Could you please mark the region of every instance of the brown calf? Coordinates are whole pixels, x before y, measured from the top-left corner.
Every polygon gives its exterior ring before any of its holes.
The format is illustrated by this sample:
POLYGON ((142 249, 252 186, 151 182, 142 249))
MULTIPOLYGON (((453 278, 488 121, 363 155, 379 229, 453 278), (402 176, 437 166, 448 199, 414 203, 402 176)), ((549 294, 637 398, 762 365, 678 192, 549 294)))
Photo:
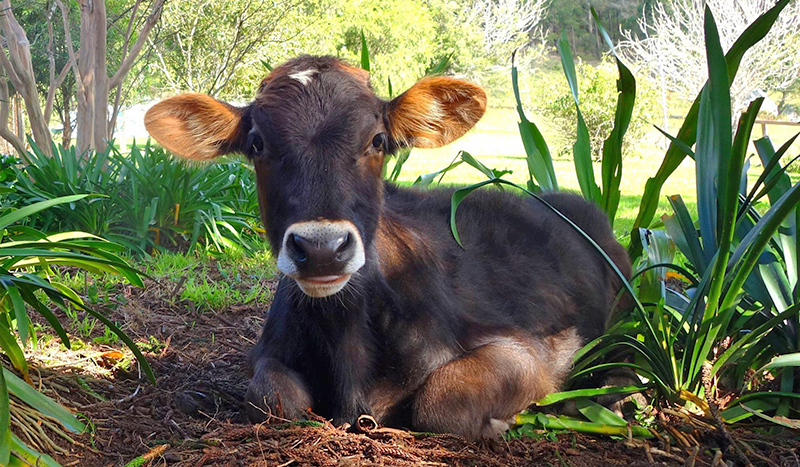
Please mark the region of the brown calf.
MULTIPOLYGON (((480 87, 449 77, 424 78, 392 102, 381 101, 371 90, 367 73, 333 58, 305 56, 287 62, 264 79, 253 104, 238 109, 204 95, 188 94, 165 99, 146 113, 146 129, 166 148, 187 158, 208 159, 232 152, 245 153, 255 165, 261 213, 282 276, 261 337, 251 354, 253 377, 246 395, 250 419, 258 421, 277 411, 288 417, 301 417, 308 408, 339 423, 354 422, 360 414, 373 414, 381 423, 427 431, 453 432, 472 438, 496 435, 510 417, 538 398, 558 389, 569 371, 572 355, 585 341, 601 334, 620 284, 599 254, 563 221, 534 200, 494 190, 477 191, 463 202, 456 217, 464 248, 457 245, 449 229, 451 189, 420 190, 396 187, 381 180, 382 161, 400 146, 439 147, 468 132, 484 113, 487 98, 480 87)), ((594 238, 627 275, 631 265, 601 212, 577 196, 553 193, 544 197, 594 238)))

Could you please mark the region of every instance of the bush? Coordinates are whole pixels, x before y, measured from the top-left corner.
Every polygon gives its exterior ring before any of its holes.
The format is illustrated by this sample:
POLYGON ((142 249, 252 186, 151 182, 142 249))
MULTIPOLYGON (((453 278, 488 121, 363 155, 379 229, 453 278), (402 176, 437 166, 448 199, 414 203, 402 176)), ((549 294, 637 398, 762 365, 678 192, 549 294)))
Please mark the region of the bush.
POLYGON ((60 205, 38 215, 30 221, 34 227, 48 231, 80 230, 108 238, 124 245, 133 252, 140 255, 156 249, 190 250, 199 245, 210 251, 221 251, 228 248, 249 249, 249 243, 241 233, 253 234, 258 212, 255 184, 251 168, 235 159, 212 165, 199 165, 176 160, 163 149, 146 145, 140 148, 134 144, 126 156, 113 147, 104 152, 92 152, 80 158, 74 148, 54 148, 54 157, 47 157, 32 143, 32 151, 23 157, 24 166, 17 170, 16 193, 11 201, 21 205, 62 196, 93 193, 99 194, 85 202, 60 205))
MULTIPOLYGON (((616 66, 609 61, 605 61, 596 66, 579 62, 576 68, 580 93, 581 110, 589 131, 591 151, 594 160, 600 160, 603 142, 609 135, 614 125, 615 102, 618 96, 616 66)), ((552 118, 560 131, 568 141, 574 141, 576 137, 576 114, 575 103, 564 81, 543 85, 537 100, 546 104, 539 106, 539 111, 552 118)), ((623 147, 624 154, 628 154, 652 127, 653 122, 657 121, 659 113, 657 94, 648 81, 643 81, 640 77, 637 81, 636 105, 623 147)), ((560 156, 571 157, 572 145, 565 145, 557 150, 560 156)))

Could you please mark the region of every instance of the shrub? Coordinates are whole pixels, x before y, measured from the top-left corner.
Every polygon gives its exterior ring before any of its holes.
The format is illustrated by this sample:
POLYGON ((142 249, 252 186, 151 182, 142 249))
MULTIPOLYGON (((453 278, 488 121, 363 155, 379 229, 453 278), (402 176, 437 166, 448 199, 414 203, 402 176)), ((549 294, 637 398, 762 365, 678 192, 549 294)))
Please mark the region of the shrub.
MULTIPOLYGON (((577 81, 580 86, 580 108, 588 128, 592 158, 597 161, 601 159, 603 141, 608 138, 614 126, 614 103, 619 93, 616 82, 617 76, 614 64, 607 59, 595 66, 581 62, 576 65, 577 81)), ((550 82, 541 87, 540 96, 537 100, 545 103, 538 108, 545 115, 551 117, 559 130, 568 141, 576 139, 576 117, 575 103, 568 87, 561 83, 550 82)), ((656 92, 649 82, 640 78, 637 82, 638 88, 636 104, 623 147, 623 154, 629 154, 651 128, 652 122, 658 121, 659 105, 656 92)), ((557 150, 560 156, 567 156, 571 151, 571 147, 565 145, 557 150)))
POLYGON ((198 165, 176 160, 164 150, 147 144, 141 148, 134 144, 126 156, 113 147, 104 152, 92 152, 79 157, 74 148, 53 147, 54 157, 45 156, 32 142, 32 151, 23 157, 24 166, 17 170, 17 201, 24 204, 69 195, 95 193, 100 194, 86 202, 60 205, 31 219, 32 225, 43 230, 80 230, 111 239, 126 246, 130 251, 140 255, 156 249, 194 249, 198 244, 210 251, 219 251, 229 248, 250 248, 242 233, 252 233, 257 211, 257 200, 252 169, 235 159, 212 165, 198 165))
MULTIPOLYGON (((705 20, 709 79, 687 115, 683 125, 666 154, 658 173, 647 185, 637 221, 649 223, 663 182, 687 155, 696 161, 698 219, 692 219, 680 196, 669 197, 674 214, 662 218, 663 231, 638 228, 630 253, 640 261, 634 278, 628 283, 598 245, 572 222, 535 194, 538 190, 558 190, 549 149, 536 125, 526 119, 518 97, 516 69, 511 70, 521 120, 520 131, 528 155, 530 174, 528 190, 513 184, 464 153, 461 159, 484 173, 488 180, 454 192, 450 227, 458 241, 455 212, 461 200, 475 189, 491 184, 514 186, 535 197, 585 237, 621 278, 636 305, 618 315, 605 335, 586 345, 577 355, 571 381, 577 384, 610 369, 627 368, 639 375, 639 383, 624 387, 580 389, 550 395, 538 403, 542 406, 573 398, 589 424, 567 417, 555 418, 539 414, 518 415, 517 422, 546 428, 586 430, 590 432, 622 435, 649 436, 648 431, 627 431, 626 422, 587 398, 607 394, 622 394, 651 389, 654 403, 661 406, 677 404, 710 417, 723 430, 722 422, 735 423, 753 416, 789 427, 796 427, 797 421, 786 418, 799 405, 794 366, 800 365, 800 305, 797 301, 798 263, 797 213, 800 202, 800 183, 793 184, 778 162, 800 133, 776 151, 766 138, 754 142, 765 168, 754 187, 746 193, 748 144, 763 98, 752 102, 733 130, 730 87, 744 53, 765 35, 789 0, 782 0, 751 24, 725 56, 712 14, 706 8, 705 20), (666 269, 672 269, 686 279, 690 293, 665 289, 666 269), (674 264, 670 253, 677 246, 688 260, 686 268, 674 264), (760 381, 778 379, 781 391, 761 390, 760 381), (719 399, 722 394, 734 394, 734 400, 719 399)), ((575 67, 563 38, 559 48, 576 111, 577 133, 574 149, 577 174, 584 196, 605 209, 612 220, 619 200, 622 140, 631 115, 636 87, 632 73, 617 59, 620 92, 614 116, 615 127, 602 145, 602 189, 596 184, 589 154, 589 137, 578 96, 575 67)), ((609 46, 611 40, 599 26, 609 46)))

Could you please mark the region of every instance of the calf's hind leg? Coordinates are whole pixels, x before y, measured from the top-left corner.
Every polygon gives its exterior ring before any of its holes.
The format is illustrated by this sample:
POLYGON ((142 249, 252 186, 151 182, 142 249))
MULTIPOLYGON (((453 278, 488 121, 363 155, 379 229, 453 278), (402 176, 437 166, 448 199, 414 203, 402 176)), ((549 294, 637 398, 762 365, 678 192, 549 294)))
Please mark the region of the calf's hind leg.
POLYGON ((501 337, 474 348, 464 356, 448 363, 432 372, 414 399, 412 410, 412 422, 414 429, 422 431, 447 432, 459 434, 469 439, 495 438, 508 428, 507 421, 534 401, 558 389, 569 370, 572 354, 580 347, 580 340, 571 328, 558 336, 541 339, 520 339, 512 337, 501 337))
POLYGON ((312 399, 301 376, 274 358, 262 358, 255 364, 253 377, 249 383, 246 395, 246 410, 249 420, 254 423, 264 422, 272 415, 284 418, 296 419, 302 417, 311 405, 312 399))

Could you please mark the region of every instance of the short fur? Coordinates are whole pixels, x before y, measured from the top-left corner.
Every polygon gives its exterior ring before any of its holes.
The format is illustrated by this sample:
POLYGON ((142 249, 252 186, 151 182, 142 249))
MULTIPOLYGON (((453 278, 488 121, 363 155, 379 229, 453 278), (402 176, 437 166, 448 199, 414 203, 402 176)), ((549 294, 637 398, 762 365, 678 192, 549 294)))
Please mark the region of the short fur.
MULTIPOLYGON (((274 414, 297 418, 309 409, 338 423, 353 423, 360 414, 373 414, 381 423, 420 430, 455 432, 470 438, 496 434, 497 427, 534 400, 558 389, 569 371, 573 354, 582 344, 602 333, 621 282, 589 243, 537 200, 489 189, 474 192, 460 205, 456 221, 464 247, 457 245, 449 229, 451 188, 427 190, 400 188, 380 180, 384 156, 401 145, 440 146, 460 136, 476 123, 485 110, 486 96, 477 86, 450 78, 426 78, 389 103, 375 97, 362 73, 331 57, 300 57, 277 68, 263 81, 255 103, 202 130, 169 119, 182 115, 187 121, 211 121, 207 104, 196 109, 201 116, 184 113, 185 101, 167 101, 149 121, 148 129, 165 146, 175 148, 163 135, 183 141, 199 135, 200 149, 182 150, 183 156, 202 157, 222 147, 247 153, 255 164, 262 217, 275 254, 289 225, 312 220, 345 220, 355 225, 366 249, 366 263, 337 295, 315 299, 304 295, 290 276, 281 278, 260 339, 250 354, 253 375, 247 395, 249 417, 256 422, 274 414), (186 130, 184 134, 162 131, 160 125, 186 130), (299 82, 290 75, 313 69, 299 82)), ((549 193, 544 198, 590 234, 628 277, 631 267, 624 249, 616 242, 605 215, 577 195, 549 193)))

